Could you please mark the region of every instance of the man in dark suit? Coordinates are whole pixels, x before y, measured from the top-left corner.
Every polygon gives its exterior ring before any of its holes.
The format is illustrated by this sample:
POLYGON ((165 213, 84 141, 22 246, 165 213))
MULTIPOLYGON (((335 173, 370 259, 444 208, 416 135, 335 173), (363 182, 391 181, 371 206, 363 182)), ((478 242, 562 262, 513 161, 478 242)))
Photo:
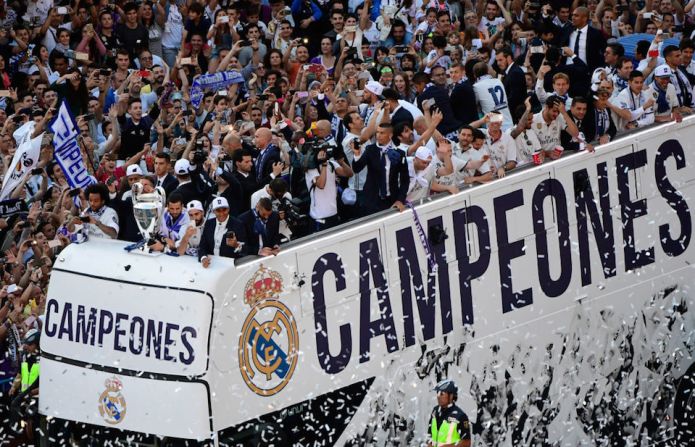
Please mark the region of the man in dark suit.
MULTIPOLYGON (((589 68, 590 72, 605 65, 604 60, 604 53, 607 43, 601 31, 588 25, 589 19, 589 10, 585 7, 578 7, 572 13, 572 27, 565 28, 561 41, 561 46, 570 48, 589 68)), ((573 61, 568 60, 568 65, 573 61)))
POLYGON ((226 199, 222 197, 213 198, 212 208, 215 218, 210 219, 205 223, 198 251, 198 258, 205 268, 209 267, 212 255, 233 258, 241 258, 247 254, 246 241, 246 236, 244 225, 238 220, 229 215, 229 206, 226 199))
POLYGON ((235 168, 232 174, 239 184, 241 191, 241 208, 240 213, 250 210, 250 198, 254 192, 261 188, 258 184, 253 171, 253 160, 252 153, 246 149, 242 149, 235 152, 233 160, 235 168))
POLYGON ((181 159, 176 162, 174 169, 179 183, 174 191, 181 194, 184 201, 184 205, 188 203, 192 200, 199 200, 206 208, 210 201, 213 186, 212 182, 202 168, 202 166, 192 166, 188 160, 181 159))
POLYGON ((496 59, 498 70, 503 76, 503 84, 505 92, 507 93, 508 103, 510 110, 516 110, 519 106, 523 104, 526 98, 526 84, 524 71, 514 62, 514 58, 512 50, 509 46, 505 46, 496 53, 496 59))
MULTIPOLYGON (((473 66, 479 61, 471 59, 467 62, 465 67, 460 63, 452 65, 448 71, 454 85, 453 89, 450 96, 450 102, 455 105, 476 104, 476 98, 473 86, 470 80, 473 76, 473 66)), ((464 125, 466 125, 478 119, 477 109, 474 107, 454 107, 453 112, 456 119, 464 125)))
POLYGON ((255 173, 259 188, 266 185, 275 177, 279 166, 281 173, 282 168, 280 152, 279 148, 272 144, 272 133, 270 129, 266 128, 258 128, 255 133, 254 143, 259 152, 256 159, 255 173))
POLYGON ((565 150, 576 151, 586 149, 593 152, 593 147, 586 139, 587 129, 591 127, 586 121, 586 117, 589 105, 587 99, 583 97, 574 97, 568 114, 579 130, 579 139, 572 137, 564 128, 561 132, 561 145, 565 150))
POLYGON ((160 186, 165 190, 167 197, 175 190, 179 183, 175 176, 169 173, 171 157, 168 153, 161 152, 156 154, 154 162, 154 170, 157 178, 155 186, 160 186))
POLYGON ((360 147, 353 149, 354 155, 352 166, 356 174, 366 167, 368 171, 364 187, 364 215, 371 214, 396 206, 402 212, 405 208, 405 202, 409 186, 409 172, 404 152, 394 148, 392 141, 393 131, 391 124, 383 123, 377 128, 376 137, 376 144, 372 144, 366 147, 363 153, 360 147))
POLYGON ((543 87, 546 92, 553 92, 553 79, 555 74, 560 73, 566 74, 570 80, 570 84, 568 93, 570 97, 583 96, 588 92, 591 85, 591 75, 586 64, 579 58, 574 53, 569 47, 562 48, 550 47, 545 54, 546 65, 541 66, 538 71, 538 77, 543 79, 543 87), (572 64, 561 63, 564 57, 572 60, 572 64))
POLYGON ((247 238, 247 253, 251 255, 256 254, 263 256, 276 255, 279 251, 280 238, 279 229, 279 214, 273 210, 271 198, 263 197, 258 202, 255 208, 247 211, 238 217, 244 227, 247 238))

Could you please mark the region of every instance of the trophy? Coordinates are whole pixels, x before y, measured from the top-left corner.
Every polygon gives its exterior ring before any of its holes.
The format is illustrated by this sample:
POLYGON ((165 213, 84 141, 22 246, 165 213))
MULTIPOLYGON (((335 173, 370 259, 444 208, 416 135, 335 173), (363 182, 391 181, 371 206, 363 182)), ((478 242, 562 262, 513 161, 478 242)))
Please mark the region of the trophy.
POLYGON ((144 192, 142 183, 137 182, 132 185, 132 196, 134 216, 141 234, 143 238, 142 242, 132 246, 129 251, 138 247, 141 251, 146 252, 146 247, 154 244, 159 236, 158 234, 166 204, 166 194, 163 188, 157 187, 151 192, 144 192))

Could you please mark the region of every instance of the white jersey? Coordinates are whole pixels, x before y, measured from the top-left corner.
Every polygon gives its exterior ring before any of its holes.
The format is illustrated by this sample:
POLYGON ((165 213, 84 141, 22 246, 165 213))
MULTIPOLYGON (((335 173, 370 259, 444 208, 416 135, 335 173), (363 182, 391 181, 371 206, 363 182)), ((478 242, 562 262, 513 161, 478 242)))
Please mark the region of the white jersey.
POLYGON ((533 153, 541 147, 541 144, 537 135, 533 128, 525 130, 518 135, 515 140, 517 151, 517 166, 519 167, 533 162, 533 153))
MULTIPOLYGON (((118 233, 119 229, 119 223, 118 216, 115 210, 107 206, 105 206, 94 212, 90 207, 83 214, 83 215, 92 217, 105 226, 112 228, 118 233)), ((95 224, 85 223, 84 226, 89 237, 111 238, 115 239, 105 233, 95 224)))
POLYGON ((625 120, 618 116, 617 127, 619 131, 625 130, 628 123, 634 122, 639 128, 650 124, 654 122, 654 111, 653 107, 643 108, 643 104, 651 98, 655 98, 656 95, 651 88, 645 91, 641 91, 637 94, 634 94, 629 87, 622 91, 615 97, 611 99, 611 103, 622 109, 631 111, 631 120, 625 120))
POLYGON ((481 165, 479 169, 472 169, 467 167, 469 161, 477 161, 482 159, 485 154, 484 150, 477 150, 469 146, 469 148, 465 150, 459 149, 457 143, 457 148, 454 152, 454 158, 455 158, 464 162, 464 167, 463 171, 458 170, 463 174, 463 178, 468 177, 485 174, 490 171, 492 168, 490 161, 486 161, 481 165))
POLYGON ((413 158, 415 157, 407 157, 407 161, 410 178, 409 189, 408 188, 407 200, 412 202, 420 200, 429 196, 431 182, 435 177, 437 168, 434 163, 431 162, 424 170, 416 172, 414 167, 413 158))
POLYGON ((487 75, 480 78, 473 86, 479 109, 483 115, 495 111, 501 113, 504 118, 502 125, 502 131, 506 130, 512 127, 513 123, 507 100, 507 95, 503 85, 499 79, 487 75))
MULTIPOLYGON (((456 156, 452 156, 453 173, 443 176, 435 175, 435 178, 438 183, 444 186, 458 185, 464 182, 464 178, 468 176, 465 169, 467 162, 456 156)), ((432 160, 436 170, 445 166, 444 162, 437 158, 432 160)))
POLYGON ((565 129, 566 125, 563 115, 558 115, 557 118, 548 124, 543 117, 543 112, 541 111, 533 116, 532 127, 536 134, 540 143, 542 150, 547 151, 551 151, 557 146, 561 145, 560 135, 562 130, 565 129))
POLYGON ((482 153, 489 156, 496 173, 497 169, 504 167, 505 164, 510 161, 517 162, 517 151, 515 142, 507 131, 502 133, 499 139, 493 141, 489 134, 486 135, 486 142, 482 153))

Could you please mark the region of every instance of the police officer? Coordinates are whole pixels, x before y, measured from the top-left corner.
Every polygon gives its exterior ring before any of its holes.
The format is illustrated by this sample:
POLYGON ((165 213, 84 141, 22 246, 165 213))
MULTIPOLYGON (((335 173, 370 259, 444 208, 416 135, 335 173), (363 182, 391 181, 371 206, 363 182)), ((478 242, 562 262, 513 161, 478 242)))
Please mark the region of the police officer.
POLYGON ((437 399, 438 405, 434 407, 431 417, 430 428, 431 440, 428 445, 435 447, 470 447, 471 441, 470 425, 467 415, 454 403, 457 399, 457 387, 453 380, 447 379, 438 383, 434 390, 437 391, 437 399))

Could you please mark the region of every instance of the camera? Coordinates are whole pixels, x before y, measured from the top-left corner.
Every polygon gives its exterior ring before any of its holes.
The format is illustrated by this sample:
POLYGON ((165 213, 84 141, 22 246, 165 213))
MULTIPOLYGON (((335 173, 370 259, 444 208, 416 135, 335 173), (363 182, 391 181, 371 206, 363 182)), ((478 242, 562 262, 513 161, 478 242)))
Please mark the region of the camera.
POLYGON ((337 150, 337 147, 317 138, 313 138, 306 141, 301 148, 301 164, 306 169, 316 169, 321 165, 325 163, 330 159, 334 157, 335 150, 337 150), (318 159, 318 154, 323 151, 326 153, 325 158, 318 159))
POLYGON ((302 214, 299 206, 292 201, 296 199, 291 200, 283 196, 281 199, 273 201, 273 207, 279 212, 284 212, 285 216, 285 221, 292 232, 296 233, 298 229, 306 225, 310 222, 310 218, 306 214, 302 214))
POLYGON ((193 159, 193 163, 197 165, 203 164, 207 159, 207 155, 204 150, 203 145, 204 139, 197 139, 196 142, 194 154, 193 159))

